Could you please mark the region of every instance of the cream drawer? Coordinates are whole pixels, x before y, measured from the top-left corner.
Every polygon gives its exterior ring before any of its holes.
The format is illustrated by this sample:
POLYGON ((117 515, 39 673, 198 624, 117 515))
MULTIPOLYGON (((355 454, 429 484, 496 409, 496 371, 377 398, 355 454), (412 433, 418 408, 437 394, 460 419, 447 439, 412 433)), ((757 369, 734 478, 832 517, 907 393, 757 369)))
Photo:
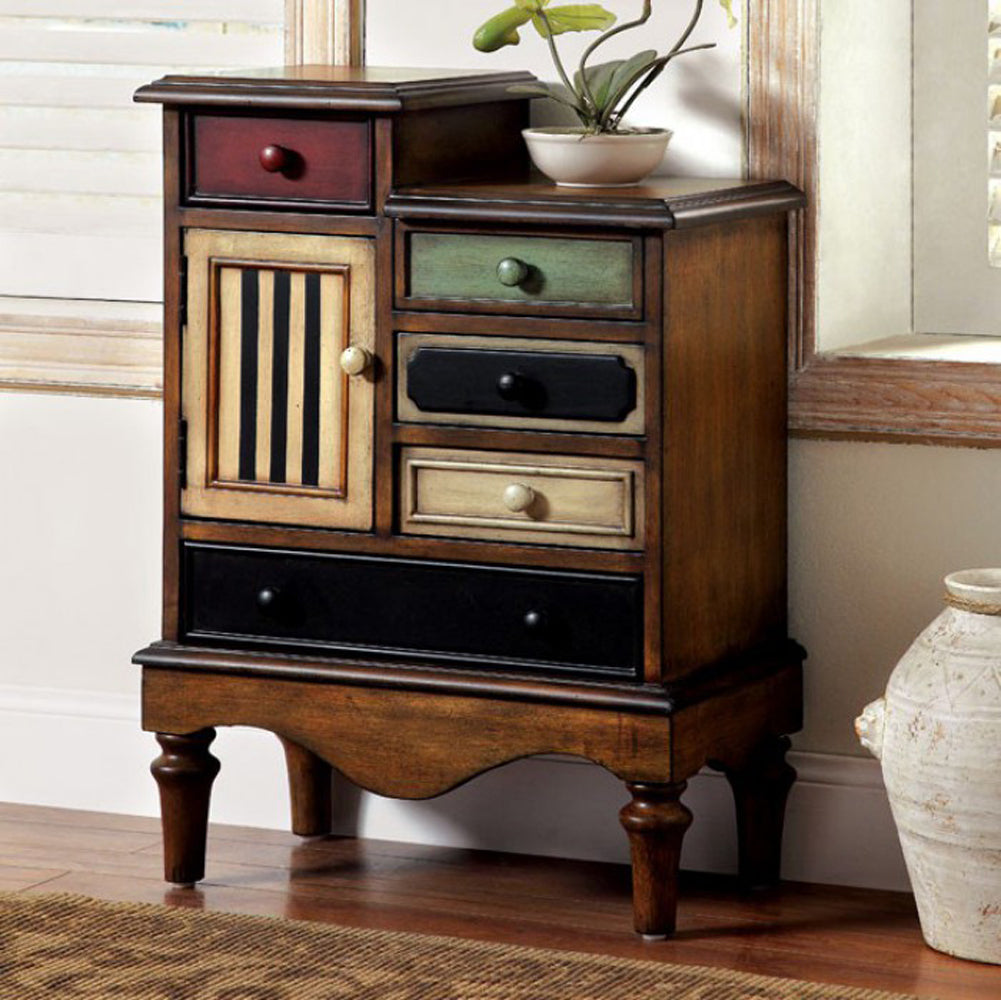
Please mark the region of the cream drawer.
POLYGON ((643 545, 643 465, 639 462, 571 456, 529 455, 422 448, 404 448, 400 457, 401 531, 406 534, 465 537, 488 541, 506 541, 616 549, 641 549, 643 545))

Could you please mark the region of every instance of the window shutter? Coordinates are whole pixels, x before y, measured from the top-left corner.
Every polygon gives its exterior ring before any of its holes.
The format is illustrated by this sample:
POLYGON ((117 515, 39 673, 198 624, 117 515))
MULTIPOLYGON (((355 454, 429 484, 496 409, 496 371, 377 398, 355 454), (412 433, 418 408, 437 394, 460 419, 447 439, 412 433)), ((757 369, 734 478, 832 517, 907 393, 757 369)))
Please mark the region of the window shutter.
POLYGON ((137 0, 125 6, 115 0, 0 0, 0 296, 159 302, 161 295, 161 146, 158 108, 133 105, 131 95, 138 86, 165 72, 274 64, 283 61, 284 0, 137 0))

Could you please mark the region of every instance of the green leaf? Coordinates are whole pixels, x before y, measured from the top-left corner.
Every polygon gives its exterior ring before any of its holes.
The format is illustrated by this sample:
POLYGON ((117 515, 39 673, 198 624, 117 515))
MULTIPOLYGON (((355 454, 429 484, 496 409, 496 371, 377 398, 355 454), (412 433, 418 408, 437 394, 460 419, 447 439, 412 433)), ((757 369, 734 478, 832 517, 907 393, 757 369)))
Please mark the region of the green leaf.
MULTIPOLYGON (((531 18, 532 23, 538 33, 542 38, 547 39, 550 37, 550 33, 546 23, 542 18, 537 15, 533 15, 531 18)), ((554 35, 557 32, 553 32, 554 35)))
MULTIPOLYGON (((610 91, 610 86, 616 72, 624 64, 622 59, 586 67, 586 75, 587 83, 595 104, 595 110, 600 114, 606 107, 610 91)), ((575 73, 574 82, 577 93, 583 97, 585 93, 582 83, 582 76, 580 70, 575 73)))
POLYGON ((558 84, 536 83, 538 84, 525 84, 513 85, 508 88, 508 92, 552 99, 572 109, 581 114, 584 110, 567 88, 558 84))
MULTIPOLYGON (((615 24, 617 17, 599 4, 575 4, 546 8, 546 16, 552 29, 552 34, 557 35, 570 31, 605 30, 615 24)), ((537 14, 532 20, 541 37, 547 37, 546 25, 537 14)))
POLYGON ((613 93, 620 93, 624 85, 627 86, 638 77, 657 60, 658 56, 657 50, 642 50, 622 63, 615 73, 610 83, 610 88, 613 93))
POLYGON ((606 101, 605 108, 614 108, 625 99, 630 90, 644 75, 651 68, 661 59, 656 50, 645 50, 638 53, 621 65, 614 75, 609 85, 609 91, 606 101))
POLYGON ((476 49, 483 52, 493 52, 507 45, 517 45, 521 41, 517 28, 525 24, 531 19, 532 15, 519 4, 506 10, 484 23, 475 33, 473 43, 476 49))
POLYGON ((556 95, 550 85, 543 83, 537 83, 535 84, 524 84, 512 85, 507 88, 509 93, 529 95, 536 97, 543 97, 563 100, 562 95, 556 95))
POLYGON ((726 13, 728 22, 728 27, 732 28, 738 23, 732 9, 732 0, 719 0, 720 4, 726 13))

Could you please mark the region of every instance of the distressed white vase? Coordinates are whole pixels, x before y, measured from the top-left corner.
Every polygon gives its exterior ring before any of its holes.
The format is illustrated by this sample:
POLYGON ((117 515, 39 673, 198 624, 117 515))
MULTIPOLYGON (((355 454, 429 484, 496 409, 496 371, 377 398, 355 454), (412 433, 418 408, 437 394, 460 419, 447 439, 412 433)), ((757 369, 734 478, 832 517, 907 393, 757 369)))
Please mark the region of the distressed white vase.
POLYGON ((892 673, 885 696, 867 706, 855 724, 860 740, 882 763, 883 775, 918 908, 923 934, 930 947, 959 957, 1001 964, 1001 568, 961 571, 946 577, 946 608, 917 638, 892 673))

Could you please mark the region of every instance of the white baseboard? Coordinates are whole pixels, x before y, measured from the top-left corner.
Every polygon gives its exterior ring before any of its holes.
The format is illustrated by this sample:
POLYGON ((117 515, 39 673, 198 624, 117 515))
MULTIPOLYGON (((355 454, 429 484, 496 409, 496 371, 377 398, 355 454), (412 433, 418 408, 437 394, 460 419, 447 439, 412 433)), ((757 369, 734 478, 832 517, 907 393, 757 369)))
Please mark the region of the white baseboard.
MULTIPOLYGON (((599 767, 577 759, 547 756, 517 762, 488 773, 441 798, 418 802, 389 800, 360 791, 340 779, 336 796, 336 830, 378 839, 622 862, 628 861, 627 845, 616 816, 625 799, 621 783, 599 767)), ((158 750, 154 739, 139 729, 138 696, 0 685, 0 801, 129 814, 157 815, 157 795, 147 766, 158 750)), ((783 865, 783 877, 800 881, 906 890, 909 885, 877 761, 860 758, 795 752, 789 758, 800 774, 788 806, 783 865)), ((273 735, 245 729, 223 729, 212 749, 224 764, 213 794, 212 821, 266 828, 286 828, 289 822, 282 752, 273 735)), ((689 869, 719 872, 734 871, 736 850, 732 804, 726 780, 711 771, 695 776, 685 797, 696 818, 686 838, 682 864, 689 869)))

